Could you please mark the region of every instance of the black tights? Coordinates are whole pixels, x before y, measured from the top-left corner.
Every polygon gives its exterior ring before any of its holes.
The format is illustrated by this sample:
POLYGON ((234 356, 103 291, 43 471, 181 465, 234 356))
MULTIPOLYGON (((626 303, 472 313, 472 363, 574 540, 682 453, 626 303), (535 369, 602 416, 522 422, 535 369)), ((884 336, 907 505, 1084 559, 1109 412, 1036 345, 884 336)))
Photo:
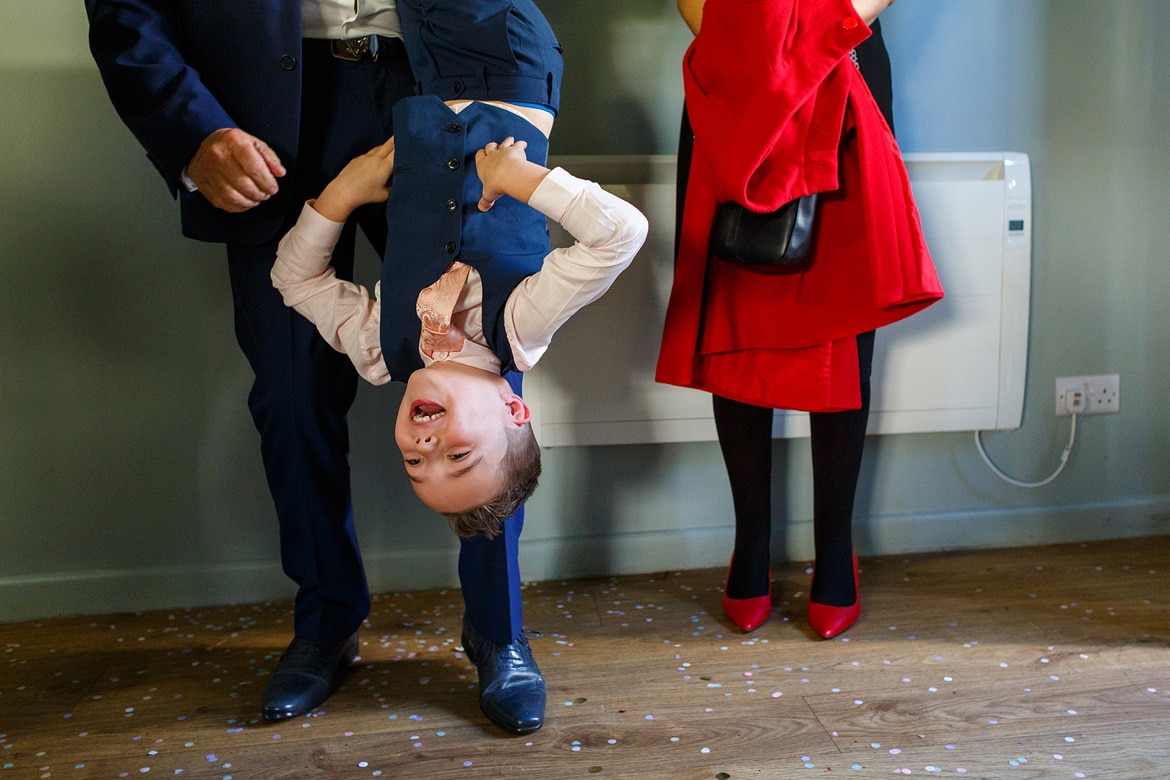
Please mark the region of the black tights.
MULTIPOLYGON (((814 497, 814 538, 817 574, 812 585, 810 600, 833 606, 850 606, 856 599, 852 570, 852 513, 868 419, 870 396, 869 376, 873 345, 873 332, 858 336, 861 402, 858 410, 814 413, 810 415, 814 497)), ((733 565, 728 575, 727 594, 733 598, 748 598, 767 595, 770 581, 772 410, 713 395, 714 417, 723 458, 729 475, 736 525, 733 565)))

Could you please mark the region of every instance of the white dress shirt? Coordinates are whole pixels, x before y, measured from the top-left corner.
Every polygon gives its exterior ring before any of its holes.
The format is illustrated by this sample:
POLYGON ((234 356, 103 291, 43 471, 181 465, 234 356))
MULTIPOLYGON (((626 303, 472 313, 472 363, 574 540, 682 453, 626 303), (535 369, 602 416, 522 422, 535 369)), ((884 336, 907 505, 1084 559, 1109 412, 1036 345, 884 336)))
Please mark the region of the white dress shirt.
POLYGON ((401 26, 395 0, 302 0, 302 38, 349 39, 374 34, 402 38, 401 26))
MULTIPOLYGON (((549 346, 553 335, 572 315, 604 294, 641 248, 648 231, 647 219, 637 208, 596 185, 557 168, 549 172, 533 194, 528 204, 559 224, 577 240, 572 246, 553 249, 546 257, 540 271, 524 279, 510 294, 505 305, 505 329, 517 368, 523 372, 534 366, 549 346)), ((329 261, 344 224, 325 219, 310 204, 306 204, 297 223, 281 241, 271 276, 285 303, 310 320, 333 348, 348 355, 361 376, 376 386, 392 379, 382 358, 380 339, 380 281, 375 287, 373 300, 364 286, 339 279, 329 261)), ((487 345, 482 324, 482 282, 473 268, 455 307, 453 321, 467 337, 462 350, 433 358, 420 351, 424 366, 445 358, 500 374, 501 362, 487 345)))

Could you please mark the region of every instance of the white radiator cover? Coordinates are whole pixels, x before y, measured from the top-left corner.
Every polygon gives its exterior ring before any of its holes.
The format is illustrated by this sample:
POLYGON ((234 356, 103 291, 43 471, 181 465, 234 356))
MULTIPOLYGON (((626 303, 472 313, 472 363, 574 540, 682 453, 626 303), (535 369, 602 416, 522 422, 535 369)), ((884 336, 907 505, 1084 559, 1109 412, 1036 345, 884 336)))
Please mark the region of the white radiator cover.
MULTIPOLYGON (((1019 428, 1021 420, 1026 376, 1031 271, 1031 183, 1029 159, 1022 152, 906 154, 905 158, 928 243, 947 296, 923 312, 877 331, 869 433, 879 434, 1019 428)), ((576 315, 556 336, 545 358, 525 377, 524 394, 532 408, 534 429, 543 447, 715 440, 709 394, 654 383, 653 371, 671 277, 674 218, 673 157, 650 158, 606 158, 572 157, 553 160, 577 175, 592 178, 637 204, 651 220, 651 236, 641 254, 605 297, 576 315)), ((808 414, 777 410, 773 429, 776 437, 808 436, 808 414)), ((554 229, 553 244, 570 240, 558 229, 554 229)))

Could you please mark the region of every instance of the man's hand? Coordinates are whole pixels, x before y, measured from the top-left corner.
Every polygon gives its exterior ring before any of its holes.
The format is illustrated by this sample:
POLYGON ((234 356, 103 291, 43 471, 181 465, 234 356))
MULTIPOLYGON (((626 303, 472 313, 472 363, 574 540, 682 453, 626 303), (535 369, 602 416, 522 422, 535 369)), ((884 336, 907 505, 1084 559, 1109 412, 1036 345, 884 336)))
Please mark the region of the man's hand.
POLYGON ((228 128, 214 131, 202 143, 188 165, 187 171, 193 183, 212 205, 231 213, 243 212, 267 200, 278 191, 277 178, 285 175, 286 171, 275 152, 261 140, 237 128, 228 128))
POLYGON ((312 205, 316 211, 332 221, 343 222, 359 207, 366 204, 385 202, 390 194, 389 180, 393 172, 395 147, 393 136, 384 143, 350 161, 328 185, 312 205))

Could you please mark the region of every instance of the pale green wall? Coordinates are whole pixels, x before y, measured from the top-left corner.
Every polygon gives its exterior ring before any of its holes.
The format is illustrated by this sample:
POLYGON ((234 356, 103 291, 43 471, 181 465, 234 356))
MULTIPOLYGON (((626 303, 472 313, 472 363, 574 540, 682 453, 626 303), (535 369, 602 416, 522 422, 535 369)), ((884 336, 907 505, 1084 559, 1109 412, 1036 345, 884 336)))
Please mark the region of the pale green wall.
MULTIPOLYGON (((0 619, 290 597, 276 557, 275 524, 259 466, 258 441, 243 404, 251 377, 234 344, 225 268, 219 248, 180 239, 176 209, 156 174, 111 109, 87 50, 82 2, 7 0, 0 6, 0 269, 0 619)), ((1170 59, 1163 56, 1170 9, 1162 0, 952 2, 900 0, 885 17, 896 75, 898 131, 905 151, 1012 150, 1031 155, 1035 194, 1033 295, 1028 383, 1023 428, 986 437, 993 457, 1018 478, 1037 479, 1054 468, 1069 422, 1052 416, 1054 376, 1120 372, 1122 413, 1082 419, 1075 452, 1064 474, 1048 488, 1026 491, 1003 483, 984 468, 967 433, 870 438, 858 503, 858 549, 872 553, 1099 538, 1170 531, 1170 405, 1161 394, 1169 386, 1170 192, 1170 59)), ((731 547, 729 496, 715 443, 549 449, 543 485, 531 502, 521 555, 526 579, 721 565, 731 547)), ((566 47, 565 103, 553 150, 558 154, 671 153, 680 98, 677 63, 688 37, 669 0, 544 4, 566 47)), ((441 522, 415 502, 396 466, 384 419, 398 399, 395 390, 363 388, 353 415, 355 506, 371 584, 381 590, 453 585, 456 544, 441 522)), ((777 555, 808 556, 811 516, 807 440, 777 442, 777 555)))

